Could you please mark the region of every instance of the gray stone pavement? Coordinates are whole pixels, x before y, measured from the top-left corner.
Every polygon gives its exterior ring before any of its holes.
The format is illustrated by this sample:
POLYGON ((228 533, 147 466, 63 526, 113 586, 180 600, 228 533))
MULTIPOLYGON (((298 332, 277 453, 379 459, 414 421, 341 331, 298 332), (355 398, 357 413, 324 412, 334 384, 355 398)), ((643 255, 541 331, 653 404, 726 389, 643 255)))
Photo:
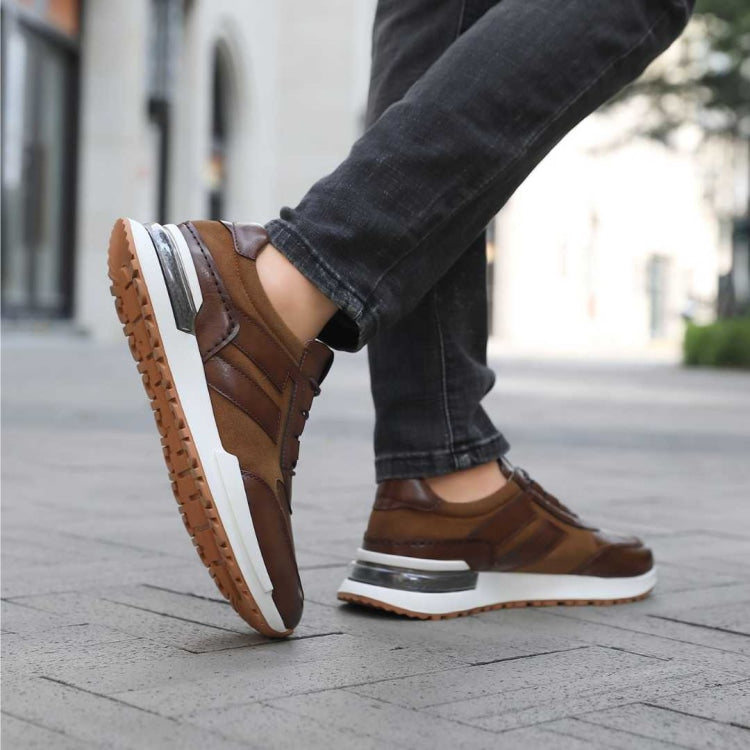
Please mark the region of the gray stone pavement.
POLYGON ((750 375, 685 370, 665 365, 544 362, 508 359, 497 362, 498 384, 486 403, 514 445, 511 456, 583 514, 607 527, 646 536, 658 555, 662 579, 655 594, 644 602, 618 607, 549 608, 501 611, 448 621, 423 623, 341 606, 334 593, 363 531, 373 491, 370 445, 372 418, 363 356, 340 356, 306 431, 295 494, 295 526, 308 602, 303 622, 293 639, 270 643, 249 630, 220 598, 184 533, 163 468, 156 432, 126 346, 95 346, 80 339, 6 337, 3 364, 3 743, 5 748, 427 748, 750 748, 750 375))

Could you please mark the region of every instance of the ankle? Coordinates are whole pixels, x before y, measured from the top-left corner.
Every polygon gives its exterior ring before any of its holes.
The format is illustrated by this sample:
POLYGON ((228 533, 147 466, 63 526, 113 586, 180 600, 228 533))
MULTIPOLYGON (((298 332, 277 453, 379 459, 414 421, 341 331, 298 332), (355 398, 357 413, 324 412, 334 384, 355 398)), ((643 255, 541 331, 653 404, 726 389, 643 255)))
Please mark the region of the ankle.
POLYGON ((427 485, 442 499, 449 502, 470 502, 488 496, 503 487, 508 482, 500 470, 497 460, 444 475, 426 478, 427 485))
POLYGON ((302 343, 315 338, 337 310, 336 306, 285 257, 282 253, 269 243, 259 254, 256 263, 259 280, 273 308, 285 324, 302 343))

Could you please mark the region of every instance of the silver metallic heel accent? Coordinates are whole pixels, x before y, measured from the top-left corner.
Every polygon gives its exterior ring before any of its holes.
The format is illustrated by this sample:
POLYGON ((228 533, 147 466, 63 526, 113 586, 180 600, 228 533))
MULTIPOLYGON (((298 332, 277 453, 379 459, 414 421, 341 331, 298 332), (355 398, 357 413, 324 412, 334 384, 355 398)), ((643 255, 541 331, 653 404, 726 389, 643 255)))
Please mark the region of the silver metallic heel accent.
POLYGON ((197 312, 181 257, 173 239, 165 228, 156 223, 144 225, 152 241, 161 268, 174 316, 176 327, 183 332, 194 334, 195 330, 194 325, 197 312))
POLYGON ((398 567, 358 560, 352 563, 348 576, 349 580, 381 587, 406 591, 425 593, 442 593, 471 590, 476 587, 478 576, 477 572, 469 570, 430 571, 398 567))

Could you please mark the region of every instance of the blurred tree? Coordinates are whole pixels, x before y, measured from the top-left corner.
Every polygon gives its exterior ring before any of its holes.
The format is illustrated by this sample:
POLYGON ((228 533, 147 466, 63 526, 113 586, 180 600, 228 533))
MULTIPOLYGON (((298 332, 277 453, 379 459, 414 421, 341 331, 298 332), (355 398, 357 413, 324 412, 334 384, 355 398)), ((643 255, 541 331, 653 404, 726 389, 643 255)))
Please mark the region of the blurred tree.
MULTIPOLYGON (((624 102, 640 107, 636 123, 631 131, 668 143, 677 132, 686 127, 699 132, 704 140, 718 140, 736 145, 735 155, 744 154, 747 194, 744 216, 730 217, 733 237, 732 269, 720 282, 718 310, 721 317, 741 314, 750 310, 750 0, 697 0, 694 16, 679 43, 669 55, 659 59, 636 81, 611 102, 609 106, 615 107, 624 102)), ((737 176, 726 170, 724 180, 733 181, 737 176)))
POLYGON ((660 60, 632 85, 626 88, 613 104, 639 97, 648 99, 650 114, 639 128, 641 133, 666 141, 673 131, 685 123, 686 109, 691 110, 692 120, 708 135, 726 136, 745 140, 750 138, 750 2, 746 0, 697 0, 694 16, 679 48, 679 64, 665 64, 660 60))

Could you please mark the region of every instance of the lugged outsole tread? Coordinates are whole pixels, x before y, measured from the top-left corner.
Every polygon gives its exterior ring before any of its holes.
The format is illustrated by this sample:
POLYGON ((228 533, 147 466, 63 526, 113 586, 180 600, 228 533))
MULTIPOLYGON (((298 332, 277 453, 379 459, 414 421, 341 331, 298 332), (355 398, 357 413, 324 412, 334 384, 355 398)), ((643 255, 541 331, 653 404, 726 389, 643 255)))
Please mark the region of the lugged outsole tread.
POLYGON ((152 408, 175 498, 179 506, 183 522, 203 563, 208 569, 216 585, 235 610, 251 627, 270 637, 284 637, 292 631, 278 632, 269 626, 253 598, 235 558, 206 481, 199 455, 187 425, 164 350, 149 294, 141 272, 128 219, 120 219, 115 224, 110 239, 108 256, 112 295, 115 299, 115 307, 152 408))
POLYGON ((643 600, 650 594, 650 590, 637 596, 610 600, 545 600, 539 601, 527 600, 494 604, 447 613, 437 614, 422 613, 410 610, 364 596, 342 592, 338 593, 338 599, 356 605, 389 612, 414 619, 427 620, 435 620, 450 619, 494 610, 530 607, 557 606, 587 606, 591 605, 606 606, 629 603, 643 600))

